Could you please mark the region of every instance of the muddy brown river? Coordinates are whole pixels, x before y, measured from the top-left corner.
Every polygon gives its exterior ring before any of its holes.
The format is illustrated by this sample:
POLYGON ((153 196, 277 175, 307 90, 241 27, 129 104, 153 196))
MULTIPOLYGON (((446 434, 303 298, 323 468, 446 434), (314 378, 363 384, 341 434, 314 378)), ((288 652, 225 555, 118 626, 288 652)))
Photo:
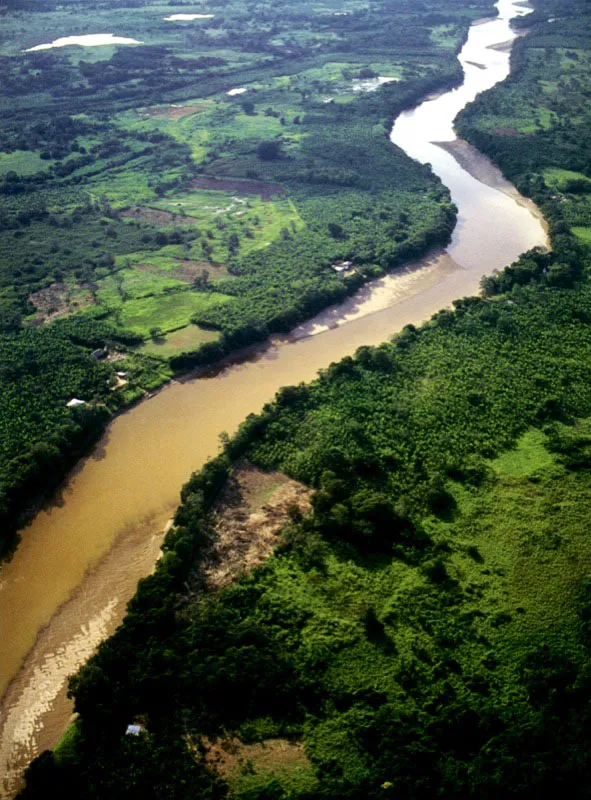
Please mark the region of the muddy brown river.
POLYGON ((462 87, 428 100, 396 119, 391 140, 419 161, 428 162, 449 188, 460 213, 451 245, 366 287, 344 304, 327 310, 286 337, 276 338, 211 375, 175 383, 115 419, 92 454, 79 464, 50 503, 24 532, 14 557, 0 572, 0 619, 2 623, 2 651, 0 657, 0 774, 3 779, 0 795, 10 797, 19 786, 24 766, 38 753, 56 743, 69 722, 72 710, 66 698, 67 678, 117 626, 140 578, 154 569, 164 528, 178 503, 180 486, 218 450, 220 432, 232 433, 250 412, 259 412, 281 386, 312 380, 318 371, 362 346, 383 342, 408 323, 419 324, 457 298, 476 293, 482 276, 506 265, 530 247, 548 243, 538 210, 505 181, 499 171, 468 144, 455 140, 452 123, 458 111, 477 94, 508 75, 509 49, 492 47, 515 38, 508 19, 525 12, 523 5, 509 0, 499 0, 499 18, 474 24, 460 57, 467 75, 462 87))

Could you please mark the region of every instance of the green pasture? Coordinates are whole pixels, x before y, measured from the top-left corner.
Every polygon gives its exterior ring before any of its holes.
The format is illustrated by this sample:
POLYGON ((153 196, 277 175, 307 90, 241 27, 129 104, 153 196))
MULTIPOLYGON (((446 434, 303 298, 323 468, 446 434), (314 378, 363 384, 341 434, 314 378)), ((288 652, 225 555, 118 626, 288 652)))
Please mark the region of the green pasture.
POLYGON ((34 174, 42 170, 47 170, 52 162, 41 159, 39 152, 19 150, 10 153, 0 153, 0 178, 8 173, 12 171, 24 176, 34 174))
POLYGON ((548 169, 544 170, 543 174, 545 182, 549 187, 557 189, 561 191, 567 187, 568 182, 575 180, 590 181, 583 173, 570 170, 553 167, 548 169))
MULTIPOLYGON (((152 206, 173 213, 182 213, 194 217, 198 228, 212 248, 211 261, 224 263, 229 258, 228 239, 233 233, 239 237, 240 244, 238 252, 242 256, 267 245, 280 238, 282 230, 294 231, 304 227, 304 223, 295 205, 289 198, 277 197, 269 201, 262 201, 258 195, 234 193, 214 190, 200 190, 152 203, 152 206)), ((182 257, 203 257, 202 238, 192 244, 191 250, 182 252, 182 257)), ((165 249, 165 253, 173 254, 170 249, 165 249)), ((177 248, 175 255, 181 255, 177 248)))
POLYGON ((233 301, 231 297, 217 293, 204 294, 186 290, 165 295, 146 297, 122 302, 119 308, 112 312, 112 315, 121 326, 146 339, 152 336, 151 331, 157 328, 163 333, 186 327, 190 322, 193 316, 204 311, 216 306, 233 301))
POLYGON ((109 308, 117 308, 129 300, 134 300, 157 295, 173 290, 186 289, 186 284, 181 281, 167 276, 130 268, 120 270, 99 281, 96 295, 99 303, 109 308))
POLYGON ((575 235, 582 241, 586 244, 591 245, 591 227, 573 227, 572 230, 575 235))
MULTIPOLYGON (((96 196, 107 196, 112 203, 120 206, 124 206, 141 203, 146 203, 154 199, 153 182, 149 172, 141 169, 137 161, 133 168, 122 167, 116 171, 110 171, 106 174, 97 176, 92 182, 92 194, 96 196)), ((172 178, 179 177, 178 172, 171 171, 167 177, 172 178)))
POLYGON ((451 24, 442 24, 436 26, 431 30, 430 39, 436 47, 448 50, 453 50, 459 46, 462 40, 463 31, 459 26, 451 24))
POLYGON ((570 633, 574 649, 577 632, 574 610, 577 590, 591 568, 586 521, 591 510, 587 474, 567 471, 548 450, 546 436, 538 430, 529 430, 519 441, 516 447, 490 463, 494 477, 493 485, 479 492, 452 489, 459 505, 452 524, 435 526, 439 535, 453 538, 455 552, 452 560, 456 575, 464 585, 478 585, 485 591, 477 606, 489 616, 489 623, 481 630, 494 641, 510 663, 538 635, 555 637, 570 633))
POLYGON ((204 108, 192 114, 178 119, 169 118, 165 116, 167 108, 173 110, 173 106, 158 106, 148 109, 144 108, 126 112, 117 115, 117 122, 125 129, 131 131, 148 131, 159 130, 178 141, 186 144, 190 147, 192 157, 197 165, 203 161, 207 153, 207 144, 212 139, 211 122, 211 114, 216 108, 212 101, 198 99, 194 101, 185 102, 181 105, 197 105, 204 108))
POLYGON ((219 339, 219 333, 215 331, 209 331, 191 323, 185 327, 154 339, 146 340, 137 351, 145 355, 166 359, 170 358, 183 353, 196 351, 202 344, 219 339))

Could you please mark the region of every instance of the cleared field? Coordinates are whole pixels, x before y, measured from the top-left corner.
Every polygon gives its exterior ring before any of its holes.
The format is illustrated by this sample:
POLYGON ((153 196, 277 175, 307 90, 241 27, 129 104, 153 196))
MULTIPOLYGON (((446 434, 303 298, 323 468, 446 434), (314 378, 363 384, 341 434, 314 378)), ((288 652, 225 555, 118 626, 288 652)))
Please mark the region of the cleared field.
POLYGON ((208 106, 204 105, 187 104, 189 105, 173 105, 151 108, 141 113, 145 114, 152 119, 163 119, 175 121, 187 116, 206 110, 208 106))
POLYGON ((554 187, 560 190, 564 188, 570 181, 577 180, 588 180, 584 174, 570 170, 557 168, 550 168, 545 170, 543 174, 546 184, 551 187, 554 187))
MULTIPOLYGON (((187 251, 182 248, 172 245, 154 253, 146 252, 140 252, 116 259, 117 267, 131 268, 136 280, 142 280, 137 273, 145 273, 144 280, 149 284, 150 280, 149 275, 155 276, 156 281, 159 275, 164 281, 161 288, 165 290, 167 286, 174 286, 180 289, 180 283, 192 283, 199 277, 205 277, 205 272, 210 281, 230 276, 224 264, 191 257, 191 250, 187 251)), ((196 253, 200 252, 200 245, 191 249, 196 253)))
POLYGON ((186 283, 193 283, 197 278, 208 279, 217 279, 228 276, 227 268, 223 265, 215 265, 207 262, 187 259, 174 258, 164 267, 162 265, 147 263, 138 264, 136 269, 152 273, 156 273, 163 269, 165 269, 170 276, 186 283))
POLYGON ((123 305, 129 301, 162 294, 169 291, 176 291, 185 288, 185 283, 165 274, 157 274, 149 273, 139 269, 131 268, 124 268, 99 281, 96 296, 98 302, 108 308, 113 310, 123 305))
POLYGON ((217 293, 203 294, 184 291, 158 297, 146 297, 124 303, 116 313, 117 319, 121 325, 146 339, 151 336, 153 329, 157 328, 163 333, 186 327, 196 313, 201 312, 208 308, 232 301, 231 297, 217 293))
POLYGON ((262 201, 266 201, 271 200, 274 196, 286 194, 284 187, 281 184, 254 180, 237 180, 206 177, 198 177, 191 184, 192 188, 199 189, 229 192, 234 192, 240 194, 259 195, 262 201))
POLYGON ((573 227, 572 229, 574 234, 580 239, 587 244, 591 245, 591 227, 573 227))
MULTIPOLYGON (((189 215, 196 220, 199 235, 189 250, 178 247, 166 247, 159 251, 160 255, 172 258, 208 261, 213 262, 207 268, 213 278, 220 265, 226 263, 231 256, 233 248, 241 257, 282 237, 282 232, 299 230, 304 227, 304 222, 293 202, 287 197, 276 196, 272 199, 264 199, 256 194, 241 193, 231 187, 248 184, 256 188, 261 182, 251 181, 215 180, 218 190, 205 189, 197 190, 158 202, 156 206, 172 213, 189 215), (221 184, 226 184, 228 188, 223 189, 221 184)), ((148 259, 140 259, 145 263, 157 263, 151 254, 148 259)), ((177 269, 177 265, 169 263, 167 269, 177 269)), ((134 254, 134 261, 140 261, 134 254)))
POLYGON ((147 222, 155 226, 168 227, 191 225, 197 224, 195 218, 181 214, 172 213, 149 207, 138 207, 127 210, 121 212, 121 216, 125 219, 132 219, 143 222, 147 222))
POLYGON ((205 330, 196 325, 191 324, 186 327, 170 333, 164 336, 146 342, 137 350, 142 354, 166 359, 185 352, 191 352, 196 350, 204 343, 215 341, 219 338, 219 333, 205 330))
POLYGON ((50 286, 33 293, 29 296, 29 300, 37 310, 35 323, 44 323, 61 316, 74 313, 95 303, 92 291, 87 287, 70 282, 68 283, 55 283, 50 286))
POLYGON ((12 171, 24 176, 33 174, 44 169, 47 169, 50 162, 42 160, 39 153, 28 151, 17 151, 10 153, 0 153, 0 176, 3 176, 12 171))

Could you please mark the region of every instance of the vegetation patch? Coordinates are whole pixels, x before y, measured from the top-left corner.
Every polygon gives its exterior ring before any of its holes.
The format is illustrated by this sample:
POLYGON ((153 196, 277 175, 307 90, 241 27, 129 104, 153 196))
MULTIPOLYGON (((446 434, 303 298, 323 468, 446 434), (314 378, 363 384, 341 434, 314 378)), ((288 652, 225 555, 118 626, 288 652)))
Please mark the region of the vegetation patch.
POLYGON ((195 352, 205 343, 217 341, 220 337, 220 332, 205 330, 196 325, 190 325, 165 335, 158 334, 142 344, 139 348, 139 352, 161 359, 168 359, 189 352, 195 352))
POLYGON ((218 178, 200 177, 194 180, 191 184, 192 188, 218 191, 235 192, 241 194, 250 194, 259 195, 262 201, 269 201, 275 196, 279 196, 285 194, 285 188, 277 183, 247 180, 235 180, 218 178))
POLYGON ((55 283, 46 288, 33 293, 28 298, 36 310, 35 322, 42 324, 62 316, 71 314, 93 305, 96 301, 93 291, 87 287, 69 283, 55 283))
POLYGON ((260 743, 246 744, 234 736, 214 741, 206 741, 201 744, 205 749, 205 763, 229 784, 229 796, 240 796, 245 792, 259 792, 267 790, 274 784, 284 793, 310 791, 317 788, 317 782, 302 743, 279 738, 275 739, 266 739, 260 743))
MULTIPOLYGON (((170 269, 164 269, 167 275, 173 278, 193 284, 200 279, 205 285, 211 276, 216 279, 223 277, 227 277, 229 273, 224 265, 214 264, 208 262, 185 259, 172 259, 172 264, 170 269)), ((134 267, 139 270, 156 274, 163 272, 162 264, 138 264, 134 267)))
POLYGON ((211 542, 196 571, 189 580, 189 585, 195 590, 212 590, 227 587, 240 577, 249 573, 266 560, 281 541, 280 534, 290 518, 290 513, 304 514, 311 510, 309 488, 278 472, 264 472, 247 463, 237 464, 212 514, 211 525, 211 542))
POLYGON ((195 218, 182 214, 175 214, 154 208, 142 207, 137 208, 128 210, 121 211, 121 217, 125 219, 133 219, 148 223, 157 227, 170 227, 186 225, 196 225, 195 218))
POLYGON ((193 317, 219 305, 234 301, 231 297, 217 293, 204 294, 184 291, 157 297, 145 297, 123 303, 118 310, 114 312, 116 320, 124 327, 144 339, 167 332, 186 327, 191 321, 193 317))
POLYGON ((150 118, 157 119, 178 120, 184 117, 201 112, 207 109, 208 106, 196 104, 189 104, 185 105, 172 105, 148 109, 144 111, 150 118))

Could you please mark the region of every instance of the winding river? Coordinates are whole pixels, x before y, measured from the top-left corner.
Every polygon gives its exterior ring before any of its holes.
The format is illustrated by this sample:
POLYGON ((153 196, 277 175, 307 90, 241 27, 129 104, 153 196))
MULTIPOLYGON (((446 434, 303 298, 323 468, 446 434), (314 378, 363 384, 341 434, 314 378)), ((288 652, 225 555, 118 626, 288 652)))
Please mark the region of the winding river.
POLYGON ((164 528, 178 503, 180 485, 217 450, 220 432, 232 432, 250 412, 259 412, 281 386, 313 379, 318 370, 366 345, 378 344, 409 323, 419 324, 456 298, 477 293, 481 276, 507 264, 528 248, 548 242, 538 210, 512 187, 489 161, 454 136, 452 122, 459 110, 479 93, 506 77, 509 67, 509 42, 515 38, 508 21, 526 10, 514 0, 499 0, 499 18, 474 23, 460 57, 465 71, 464 85, 427 101, 396 119, 391 140, 419 161, 428 162, 449 188, 460 213, 451 245, 366 287, 344 304, 327 310, 286 337, 278 337, 205 376, 179 381, 115 419, 92 454, 78 465, 54 499, 25 530, 18 550, 0 574, 0 618, 2 622, 2 654, 0 658, 0 775, 4 776, 0 795, 11 796, 19 784, 24 765, 42 750, 55 744, 70 720, 71 707, 65 696, 67 678, 117 626, 140 577, 154 569, 164 528))

